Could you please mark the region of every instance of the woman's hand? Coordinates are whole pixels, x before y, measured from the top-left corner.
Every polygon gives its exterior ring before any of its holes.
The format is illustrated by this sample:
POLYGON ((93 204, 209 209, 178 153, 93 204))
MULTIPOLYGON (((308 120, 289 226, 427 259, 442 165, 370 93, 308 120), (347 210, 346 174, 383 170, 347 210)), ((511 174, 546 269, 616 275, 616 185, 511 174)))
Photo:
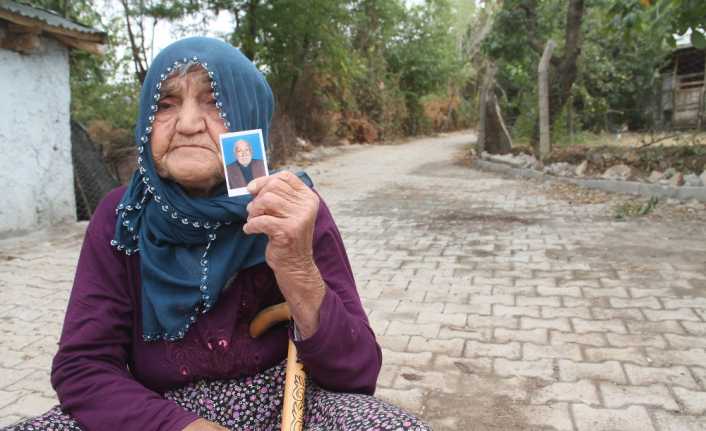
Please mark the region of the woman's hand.
POLYGON ((182 431, 228 431, 228 429, 219 425, 219 424, 200 418, 186 426, 182 431))
POLYGON ((269 240, 266 252, 267 263, 274 271, 279 287, 288 303, 294 319, 302 336, 306 338, 314 334, 318 328, 319 316, 319 309, 325 293, 325 286, 314 261, 313 252, 313 236, 320 198, 295 175, 289 172, 282 172, 271 176, 257 178, 248 185, 248 191, 255 197, 248 207, 248 220, 242 229, 248 234, 262 233, 268 236, 269 240))

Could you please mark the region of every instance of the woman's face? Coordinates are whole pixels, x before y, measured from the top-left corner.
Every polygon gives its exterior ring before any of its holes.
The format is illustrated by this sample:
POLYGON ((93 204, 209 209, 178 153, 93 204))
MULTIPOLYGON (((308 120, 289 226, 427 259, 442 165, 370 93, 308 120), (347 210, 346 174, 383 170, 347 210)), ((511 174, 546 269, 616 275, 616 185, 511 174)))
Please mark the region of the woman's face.
POLYGON ((153 127, 151 143, 152 147, 152 155, 158 175, 163 178, 171 179, 179 184, 191 195, 197 196, 206 195, 216 186, 224 180, 222 157, 218 146, 219 134, 228 132, 216 106, 206 71, 199 67, 183 76, 176 76, 168 79, 163 84, 153 127))

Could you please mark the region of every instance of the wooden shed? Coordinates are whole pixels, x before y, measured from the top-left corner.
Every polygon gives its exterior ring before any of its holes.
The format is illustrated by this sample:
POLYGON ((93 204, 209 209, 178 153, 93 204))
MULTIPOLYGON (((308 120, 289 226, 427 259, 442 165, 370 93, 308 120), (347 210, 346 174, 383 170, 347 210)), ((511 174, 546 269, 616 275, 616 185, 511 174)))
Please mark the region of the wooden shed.
POLYGON ((706 50, 698 49, 692 46, 690 42, 690 37, 682 37, 678 39, 677 47, 669 56, 666 64, 661 70, 660 115, 660 119, 663 126, 676 129, 691 128, 701 128, 705 126, 705 90, 704 79, 706 68, 706 50))

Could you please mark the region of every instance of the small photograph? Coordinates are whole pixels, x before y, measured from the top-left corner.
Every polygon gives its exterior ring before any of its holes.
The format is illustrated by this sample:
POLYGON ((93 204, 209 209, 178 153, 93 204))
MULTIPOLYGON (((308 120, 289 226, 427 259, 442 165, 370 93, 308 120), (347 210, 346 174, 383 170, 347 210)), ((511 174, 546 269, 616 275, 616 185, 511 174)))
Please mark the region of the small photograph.
POLYGON ((267 167, 266 154, 261 129, 251 130, 220 134, 220 145, 222 153, 229 197, 240 196, 249 194, 246 188, 247 184, 255 178, 269 175, 267 167))

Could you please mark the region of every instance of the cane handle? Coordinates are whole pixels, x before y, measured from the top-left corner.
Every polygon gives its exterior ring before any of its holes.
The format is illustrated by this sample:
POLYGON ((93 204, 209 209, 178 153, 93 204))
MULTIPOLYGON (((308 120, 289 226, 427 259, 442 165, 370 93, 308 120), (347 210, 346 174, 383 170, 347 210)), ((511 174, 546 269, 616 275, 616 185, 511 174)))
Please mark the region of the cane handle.
POLYGON ((266 308, 262 310, 258 313, 250 324, 249 329, 250 335, 254 338, 258 337, 273 326, 284 321, 288 321, 291 317, 291 316, 287 302, 283 302, 266 308))
MULTIPOLYGON (((289 339, 286 369, 282 414, 281 431, 303 431, 306 381, 306 375, 303 364, 298 360, 296 347, 293 342, 289 339)), ((249 327, 250 336, 257 338, 274 325, 291 319, 291 313, 286 302, 265 308, 256 315, 249 327)))

